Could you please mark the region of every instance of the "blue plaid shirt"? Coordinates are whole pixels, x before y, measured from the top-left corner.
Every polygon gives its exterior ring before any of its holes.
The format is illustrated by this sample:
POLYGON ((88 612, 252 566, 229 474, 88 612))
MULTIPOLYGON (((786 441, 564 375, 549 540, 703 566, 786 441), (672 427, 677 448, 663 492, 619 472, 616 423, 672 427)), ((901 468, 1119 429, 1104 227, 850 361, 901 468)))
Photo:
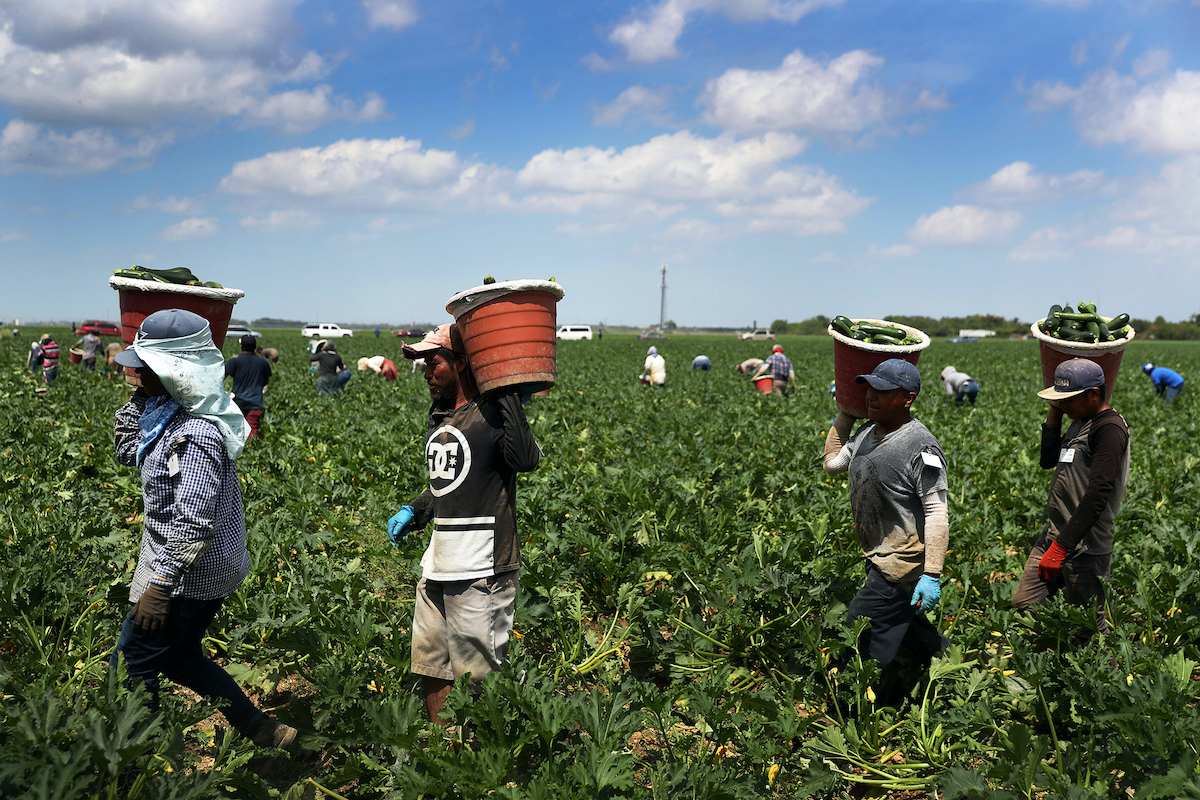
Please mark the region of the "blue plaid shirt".
MULTIPOLYGON (((140 554, 129 596, 132 603, 137 601, 149 583, 172 587, 172 595, 207 601, 228 596, 242 584, 250 566, 241 493, 234 461, 228 455, 222 437, 213 423, 181 412, 166 427, 162 435, 146 455, 141 468, 145 512, 140 554)), ((132 400, 116 412, 115 436, 117 461, 134 467, 141 434, 138 424, 145 403, 132 400)))
POLYGON ((759 369, 768 368, 773 380, 787 381, 793 369, 792 362, 781 352, 773 352, 759 369))

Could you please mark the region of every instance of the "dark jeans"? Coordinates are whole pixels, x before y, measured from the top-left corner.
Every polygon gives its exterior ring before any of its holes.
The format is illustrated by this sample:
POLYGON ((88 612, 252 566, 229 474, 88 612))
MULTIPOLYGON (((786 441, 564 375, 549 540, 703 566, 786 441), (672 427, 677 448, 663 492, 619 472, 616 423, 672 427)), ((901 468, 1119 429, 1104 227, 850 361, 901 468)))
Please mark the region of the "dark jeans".
POLYGON ((1107 579, 1111 572, 1111 554, 1100 555, 1074 554, 1063 562, 1060 578, 1053 582, 1043 581, 1038 572, 1038 564, 1051 543, 1044 534, 1038 540, 1027 559, 1015 593, 1011 601, 1014 609, 1024 610, 1035 604, 1044 602, 1063 590, 1066 600, 1074 605, 1086 607, 1090 605, 1095 609, 1098 631, 1107 634, 1110 630, 1105 613, 1105 591, 1102 579, 1107 579))
POLYGON ((256 708, 232 678, 205 654, 201 642, 204 633, 225 599, 201 600, 176 597, 171 600, 168 618, 164 630, 155 637, 146 637, 135 633, 129 615, 124 621, 117 646, 110 659, 110 666, 117 667, 117 652, 123 653, 130 678, 142 680, 152 695, 152 708, 159 708, 160 673, 210 700, 226 700, 229 704, 221 709, 228 722, 243 735, 252 736, 267 716, 256 708))
POLYGON ((979 391, 979 386, 975 381, 969 380, 960 385, 955 396, 955 402, 960 405, 965 396, 973 406, 979 391))
POLYGON ((85 367, 88 371, 94 371, 96 364, 96 357, 92 356, 94 357, 82 359, 85 367))
POLYGON ((893 663, 903 646, 923 666, 949 646, 949 642, 911 601, 916 582, 896 583, 887 580, 876 566, 868 562, 864 585, 850 603, 847 612, 847 624, 859 617, 868 617, 872 622, 860 637, 859 650, 864 657, 877 660, 881 668, 880 695, 885 705, 903 695, 902 687, 897 686, 897 676, 893 663))

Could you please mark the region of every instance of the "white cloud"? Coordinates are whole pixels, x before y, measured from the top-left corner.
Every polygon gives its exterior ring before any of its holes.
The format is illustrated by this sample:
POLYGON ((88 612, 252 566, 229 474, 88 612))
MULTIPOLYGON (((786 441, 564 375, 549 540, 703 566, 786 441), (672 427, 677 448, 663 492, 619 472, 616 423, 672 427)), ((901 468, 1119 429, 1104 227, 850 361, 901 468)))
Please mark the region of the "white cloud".
POLYGON ((539 209, 577 213, 584 208, 609 209, 629 207, 630 197, 667 205, 658 210, 674 214, 674 204, 702 203, 723 216, 739 222, 746 231, 783 231, 803 234, 837 232, 844 228, 843 219, 859 212, 873 201, 843 187, 840 180, 817 167, 784 165, 804 149, 804 141, 791 134, 769 133, 755 139, 739 140, 728 134, 709 140, 682 130, 621 151, 586 146, 563 151, 547 150, 534 156, 516 176, 516 187, 530 191, 521 203, 539 209))
POLYGON ((476 117, 470 117, 460 125, 447 132, 451 139, 460 140, 467 138, 474 134, 476 130, 477 122, 476 117))
POLYGON ((193 217, 181 221, 167 228, 160 234, 160 238, 169 241, 181 241, 213 237, 218 231, 217 220, 212 217, 193 217))
POLYGON ((253 215, 243 218, 240 223, 243 228, 273 232, 318 228, 323 225, 324 221, 320 216, 301 209, 286 209, 272 211, 264 215, 253 215))
POLYGON ((868 254, 872 256, 891 258, 905 258, 915 256, 918 252, 918 248, 911 244, 898 243, 884 248, 879 248, 873 245, 869 248, 868 254))
POLYGON ((841 232, 846 218, 860 212, 873 201, 844 186, 839 178, 817 167, 790 163, 804 148, 804 141, 792 134, 772 133, 742 141, 729 134, 709 139, 683 131, 620 150, 589 147, 543 151, 531 157, 519 172, 481 163, 463 164, 456 153, 422 148, 420 142, 399 138, 387 140, 345 140, 323 147, 280 151, 236 164, 220 185, 223 191, 281 206, 319 210, 385 211, 400 208, 430 213, 473 206, 515 212, 597 216, 562 229, 574 231, 595 230, 597 225, 657 224, 682 214, 722 216, 728 232, 780 231, 801 234, 841 232))
POLYGON ((996 171, 985 181, 965 189, 962 194, 975 202, 1023 204, 1046 201, 1070 193, 1092 193, 1104 190, 1110 185, 1103 172, 1084 169, 1065 175, 1052 175, 1035 172, 1035 166, 1026 161, 1015 161, 996 171))
POLYGON ((850 51, 823 64, 797 50, 789 54, 778 69, 758 71, 735 68, 710 81, 698 101, 705 109, 702 119, 711 124, 741 132, 785 129, 800 130, 823 136, 843 137, 858 133, 898 116, 924 110, 938 110, 947 106, 943 97, 926 92, 913 99, 888 96, 880 86, 866 83, 867 75, 884 64, 884 60, 864 50, 850 51))
POLYGON ((66 51, 80 46, 120 40, 128 52, 154 58, 164 54, 189 51, 205 55, 253 55, 257 57, 275 58, 290 35, 291 12, 300 0, 193 0, 189 2, 163 2, 159 0, 9 0, 0 6, 0 26, 7 22, 18 32, 23 43, 35 49, 45 51, 66 51))
POLYGON ((388 140, 372 139, 342 140, 326 146, 275 152, 258 158, 237 163, 220 184, 222 190, 238 195, 259 196, 304 202, 316 202, 332 206, 383 208, 407 203, 432 192, 453 193, 459 183, 470 183, 479 176, 462 167, 456 153, 432 149, 422 150, 420 142, 400 137, 388 140))
POLYGON ((1125 198, 1113 205, 1109 214, 1115 225, 1111 229, 1088 240, 1082 244, 1095 249, 1146 255, 1193 254, 1200 251, 1200 153, 1182 156, 1164 165, 1158 174, 1144 180, 1125 198))
POLYGON ((1074 247, 1083 235, 1083 227, 1065 228, 1051 226, 1034 231, 1025 242, 1013 249, 1008 256, 1008 260, 1020 262, 1048 262, 1069 260, 1074 254, 1074 247))
POLYGON ((1173 72, 1164 71, 1170 56, 1162 51, 1153 51, 1136 62, 1134 75, 1124 75, 1109 67, 1092 73, 1078 88, 1060 82, 1034 84, 1027 107, 1034 112, 1068 107, 1081 136, 1095 145, 1128 144, 1140 151, 1157 154, 1180 154, 1200 150, 1200 72, 1178 69, 1173 72))
POLYGON ((320 80, 332 67, 316 53, 292 53, 283 36, 294 29, 290 17, 293 0, 198 1, 190 3, 152 3, 141 0, 80 1, 48 0, 44 4, 9 3, 0 13, 0 101, 25 119, 52 124, 120 126, 142 130, 166 123, 188 123, 233 117, 252 125, 269 125, 285 132, 305 131, 329 119, 378 119, 383 113, 383 100, 371 94, 361 104, 331 95, 328 85, 274 92, 280 84, 320 80), (56 31, 39 10, 42 4, 62 15, 61 30, 56 31))
POLYGON ((645 119, 656 125, 668 124, 668 116, 663 112, 670 100, 671 89, 666 87, 656 89, 649 89, 640 85, 634 85, 625 90, 612 102, 596 109, 593 116, 593 124, 600 126, 614 126, 624 124, 627 120, 632 122, 645 119))
POLYGON ((367 12, 369 25, 373 29, 384 27, 399 31, 411 26, 421 19, 419 9, 415 0, 364 0, 363 5, 367 12))
POLYGON ((813 263, 827 264, 840 263, 842 259, 834 252, 828 251, 817 255, 810 259, 813 263))
POLYGON ((28 232, 24 230, 14 229, 0 230, 0 243, 10 243, 23 240, 28 238, 28 232))
MULTIPOLYGON (((677 44, 690 18, 700 12, 719 14, 736 21, 759 21, 772 20, 793 23, 815 10, 823 7, 840 6, 845 0, 659 0, 661 1, 637 12, 628 20, 615 26, 608 36, 610 42, 623 48, 628 61, 641 64, 649 64, 678 55, 677 44)), ((602 64, 607 65, 599 56, 595 56, 602 64)))
POLYGON ((907 233, 908 237, 919 244, 960 245, 981 243, 1002 239, 1020 224, 1023 215, 1015 211, 998 211, 971 205, 961 204, 943 208, 931 214, 921 216, 907 233))
POLYGON ((171 196, 159 199, 156 194, 146 194, 135 198, 129 206, 133 210, 151 210, 174 215, 195 215, 201 211, 199 202, 193 198, 171 196))
POLYGON ((145 136, 133 141, 125 141, 107 132, 93 128, 78 130, 69 134, 63 134, 23 120, 13 119, 0 132, 0 171, 6 174, 17 172, 32 172, 56 175, 83 174, 106 171, 130 162, 147 161, 170 140, 170 136, 154 137, 145 136))

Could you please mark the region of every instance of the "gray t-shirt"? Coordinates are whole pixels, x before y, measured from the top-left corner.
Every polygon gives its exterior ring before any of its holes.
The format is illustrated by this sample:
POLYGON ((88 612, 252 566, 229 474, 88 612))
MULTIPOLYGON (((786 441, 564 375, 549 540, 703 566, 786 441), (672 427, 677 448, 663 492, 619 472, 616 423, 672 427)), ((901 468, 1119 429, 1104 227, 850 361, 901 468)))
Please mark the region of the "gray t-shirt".
POLYGON ((930 494, 947 489, 945 456, 939 442, 922 423, 914 419, 886 436, 876 436, 876 423, 865 424, 846 444, 852 454, 849 469, 850 496, 857 535, 865 557, 877 567, 888 580, 895 582, 911 582, 919 578, 924 566, 924 532, 925 516, 922 499, 930 494))

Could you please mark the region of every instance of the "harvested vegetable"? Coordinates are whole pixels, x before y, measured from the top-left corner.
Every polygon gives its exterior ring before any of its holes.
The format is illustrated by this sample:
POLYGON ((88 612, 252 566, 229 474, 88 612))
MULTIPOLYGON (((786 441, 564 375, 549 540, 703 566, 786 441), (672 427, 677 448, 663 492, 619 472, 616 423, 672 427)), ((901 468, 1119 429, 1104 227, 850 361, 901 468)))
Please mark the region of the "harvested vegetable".
POLYGON ((876 344, 897 345, 911 345, 919 343, 920 339, 909 334, 901 328, 892 325, 863 322, 855 322, 844 316, 840 315, 833 318, 830 325, 834 330, 843 335, 857 340, 876 344))
POLYGON ((1130 318, 1128 314, 1120 314, 1110 319, 1099 316, 1094 303, 1080 302, 1077 310, 1069 306, 1052 305, 1046 316, 1038 325, 1042 333, 1064 341, 1094 343, 1109 342, 1128 337, 1129 332, 1128 326, 1130 318))
POLYGON ((186 267, 175 267, 167 269, 152 269, 143 267, 139 265, 134 265, 128 269, 118 269, 113 272, 115 276, 180 285, 203 286, 209 288, 225 288, 220 284, 213 281, 202 282, 186 267))

